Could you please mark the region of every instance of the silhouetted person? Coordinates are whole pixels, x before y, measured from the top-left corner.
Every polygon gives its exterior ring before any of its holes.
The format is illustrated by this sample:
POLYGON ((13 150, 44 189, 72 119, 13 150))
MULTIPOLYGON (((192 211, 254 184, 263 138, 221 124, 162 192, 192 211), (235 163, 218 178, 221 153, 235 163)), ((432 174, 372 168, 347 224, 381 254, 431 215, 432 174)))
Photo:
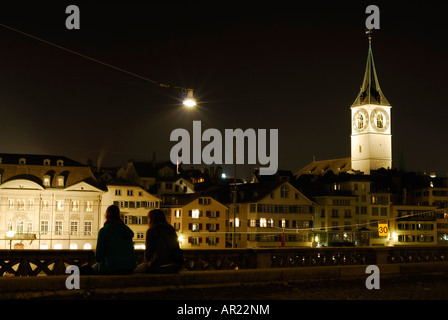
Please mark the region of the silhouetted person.
POLYGON ((128 274, 132 273, 136 266, 136 257, 132 240, 134 236, 134 232, 121 220, 119 208, 115 205, 110 205, 106 211, 106 221, 103 227, 99 230, 95 255, 95 259, 99 264, 93 268, 100 274, 128 274))
POLYGON ((136 272, 163 273, 176 273, 182 268, 183 260, 183 252, 180 248, 176 232, 173 226, 167 223, 165 215, 163 211, 159 209, 151 210, 148 215, 149 227, 146 234, 146 240, 145 263, 141 264, 137 267, 136 272))

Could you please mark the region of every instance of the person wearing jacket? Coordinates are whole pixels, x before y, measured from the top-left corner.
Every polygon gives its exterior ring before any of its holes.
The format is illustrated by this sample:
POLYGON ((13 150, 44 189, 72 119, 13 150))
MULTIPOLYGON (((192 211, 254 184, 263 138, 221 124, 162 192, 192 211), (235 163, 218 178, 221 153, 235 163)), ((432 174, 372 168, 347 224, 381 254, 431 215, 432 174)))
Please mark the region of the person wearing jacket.
POLYGON ((146 234, 145 263, 141 264, 137 267, 136 272, 161 273, 177 273, 182 267, 181 262, 175 260, 183 260, 183 256, 182 251, 179 246, 178 238, 174 227, 167 223, 165 215, 163 211, 159 209, 153 209, 148 214, 149 227, 146 234), (176 253, 180 253, 181 257, 176 257, 176 253))
POLYGON ((110 205, 106 211, 106 221, 103 227, 99 230, 95 255, 95 259, 98 263, 97 270, 99 274, 128 274, 132 273, 136 266, 136 257, 132 240, 134 236, 133 231, 121 220, 119 208, 115 205, 110 205))

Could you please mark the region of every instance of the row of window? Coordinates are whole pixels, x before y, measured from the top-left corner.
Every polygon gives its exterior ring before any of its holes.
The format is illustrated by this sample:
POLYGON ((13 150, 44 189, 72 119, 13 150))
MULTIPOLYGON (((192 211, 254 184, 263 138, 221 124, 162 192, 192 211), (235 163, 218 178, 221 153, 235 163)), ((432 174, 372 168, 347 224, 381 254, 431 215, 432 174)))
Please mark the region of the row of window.
MULTIPOLYGON (((63 221, 56 220, 54 223, 54 230, 53 235, 61 235, 68 234, 74 236, 79 236, 79 221, 70 221, 69 231, 64 233, 63 226, 63 221)), ((16 221, 16 227, 15 232, 18 234, 30 234, 34 232, 32 222, 26 222, 26 223, 22 220, 18 220, 20 221, 16 221)), ((40 235, 47 235, 50 231, 49 224, 49 220, 40 220, 40 235)), ((92 221, 84 221, 84 226, 83 235, 88 236, 92 235, 92 221)), ((7 222, 7 231, 13 231, 14 227, 13 222, 7 222)))
MULTIPOLYGON (((127 196, 134 196, 134 190, 132 189, 128 189, 126 190, 127 192, 127 196)), ((122 190, 120 189, 115 189, 115 196, 121 196, 122 194, 122 190)), ((138 196, 143 196, 143 191, 138 191, 138 196)))
POLYGON ((250 204, 250 212, 253 213, 257 213, 255 212, 262 213, 302 213, 309 214, 313 213, 313 208, 312 206, 304 205, 287 205, 265 204, 250 204))
MULTIPOLYGON (((192 237, 188 237, 188 243, 194 246, 195 245, 201 245, 199 244, 203 243, 203 237, 199 237, 193 236, 192 237)), ((206 243, 210 246, 214 246, 218 244, 219 244, 219 237, 205 237, 205 243, 206 243)))
MULTIPOLYGON (((280 242, 282 239, 282 235, 274 234, 269 235, 263 234, 248 234, 247 237, 247 241, 268 242, 280 242)), ((312 234, 308 233, 309 234, 285 234, 284 237, 284 241, 287 242, 308 242, 312 241, 312 234)))
POLYGON ((417 235, 419 236, 413 235, 399 235, 398 238, 398 242, 434 242, 434 236, 428 235, 417 235))
MULTIPOLYGON (((188 217, 195 219, 203 218, 203 211, 201 210, 196 209, 192 210, 189 210, 188 213, 188 217)), ((208 218, 219 218, 220 216, 220 211, 216 210, 209 210, 205 211, 205 217, 208 218)), ((176 210, 175 213, 175 218, 180 218, 181 216, 181 210, 176 210)))
POLYGON ((148 217, 146 216, 139 216, 125 215, 121 215, 121 217, 125 224, 129 225, 130 224, 140 224, 147 225, 148 223, 148 217))
MULTIPOLYGON (((16 200, 12 199, 8 199, 8 210, 12 211, 13 210, 23 211, 26 210, 35 210, 35 204, 34 199, 27 199, 29 200, 21 199, 16 200)), ((81 210, 80 203, 82 203, 78 200, 73 200, 68 203, 69 209, 72 212, 77 212, 81 210)), ((66 204, 64 200, 56 200, 55 203, 56 211, 64 211, 66 204)), ((84 212, 93 212, 94 201, 84 201, 84 212)), ((50 211, 50 200, 41 200, 41 207, 42 211, 50 211)))
POLYGON ((434 224, 428 223, 398 223, 397 228, 398 226, 398 230, 434 230, 434 224))
MULTIPOLYGON (((189 223, 188 226, 188 230, 194 232, 199 232, 203 230, 203 223, 189 223)), ((205 226, 205 230, 208 231, 212 232, 215 231, 219 231, 220 227, 220 225, 215 223, 206 223, 205 226)), ((180 223, 176 223, 175 222, 174 227, 176 230, 180 230, 180 223)))
POLYGON ((290 228, 288 227, 297 228, 311 228, 312 226, 312 221, 302 220, 294 220, 290 221, 285 219, 275 220, 271 218, 261 218, 259 219, 254 219, 248 220, 248 227, 272 228, 274 227, 285 228, 290 228))
POLYGON ((113 201, 113 204, 119 207, 120 208, 132 208, 130 209, 137 208, 142 208, 155 209, 160 208, 160 201, 113 201))

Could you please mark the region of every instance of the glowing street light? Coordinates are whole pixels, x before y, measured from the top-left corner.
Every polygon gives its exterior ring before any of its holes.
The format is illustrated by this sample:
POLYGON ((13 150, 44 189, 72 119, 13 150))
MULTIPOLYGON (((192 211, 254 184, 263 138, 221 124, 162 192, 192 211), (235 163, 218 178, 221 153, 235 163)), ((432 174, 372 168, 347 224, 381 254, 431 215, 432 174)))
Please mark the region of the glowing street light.
POLYGON ((196 100, 194 98, 193 93, 193 89, 187 89, 187 96, 184 100, 183 103, 186 107, 191 108, 197 105, 196 100))
POLYGON ((16 232, 13 230, 8 230, 6 233, 6 239, 7 237, 10 241, 10 251, 12 248, 12 241, 15 236, 16 232))

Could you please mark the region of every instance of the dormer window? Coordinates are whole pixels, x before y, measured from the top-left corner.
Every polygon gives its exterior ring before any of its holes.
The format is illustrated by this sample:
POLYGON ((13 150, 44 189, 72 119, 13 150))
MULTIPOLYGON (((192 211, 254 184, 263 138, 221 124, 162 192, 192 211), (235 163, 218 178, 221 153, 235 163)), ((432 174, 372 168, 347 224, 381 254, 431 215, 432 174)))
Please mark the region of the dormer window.
POLYGON ((44 159, 43 163, 44 165, 49 166, 50 164, 50 160, 48 159, 44 159))
POLYGON ((63 160, 59 160, 61 159, 57 160, 57 166, 63 166, 64 164, 63 165, 63 160))
POLYGON ((20 158, 19 160, 19 164, 24 165, 26 164, 26 159, 24 158, 20 158))
POLYGON ((49 175, 45 175, 43 178, 43 185, 46 187, 50 187, 51 183, 51 177, 49 175))
POLYGON ((57 186, 60 187, 64 187, 64 177, 62 176, 58 176, 57 181, 57 186))

